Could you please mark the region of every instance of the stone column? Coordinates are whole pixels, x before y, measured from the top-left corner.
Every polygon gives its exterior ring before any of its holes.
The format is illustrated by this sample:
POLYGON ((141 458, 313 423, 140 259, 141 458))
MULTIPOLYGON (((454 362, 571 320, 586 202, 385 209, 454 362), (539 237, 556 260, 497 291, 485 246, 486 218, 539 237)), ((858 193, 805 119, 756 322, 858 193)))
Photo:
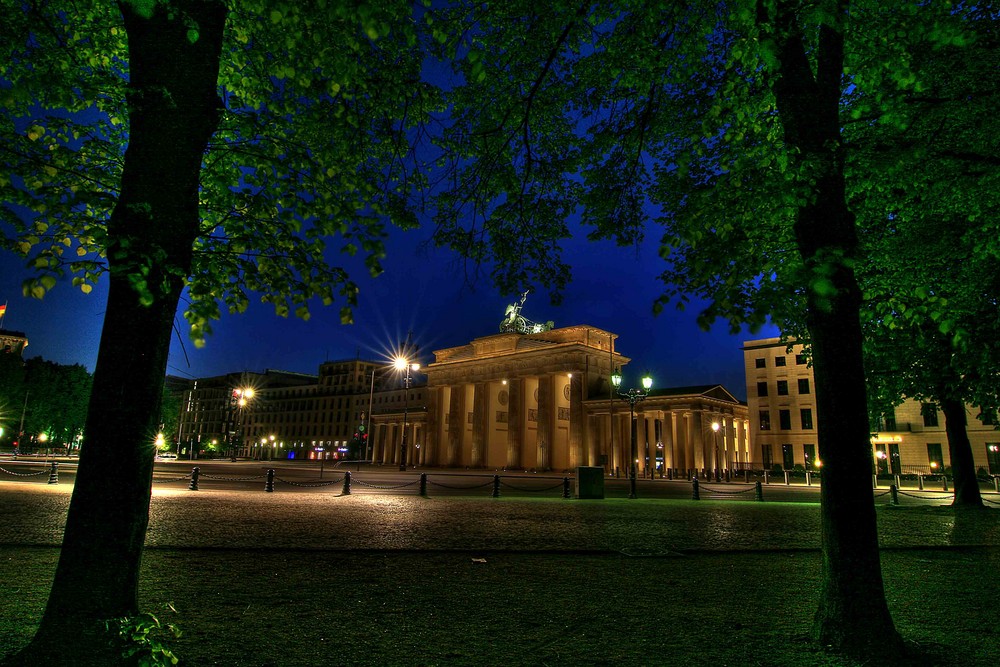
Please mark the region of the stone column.
POLYGON ((487 440, 488 436, 487 419, 488 384, 481 382, 474 384, 473 405, 473 413, 471 455, 471 467, 485 467, 487 463, 487 440))
POLYGON ((568 432, 569 464, 571 468, 582 465, 590 465, 596 462, 596 452, 588 454, 584 449, 584 426, 583 393, 584 387, 583 376, 582 372, 573 372, 569 382, 570 392, 570 403, 569 408, 570 416, 568 432))
POLYGON ((427 391, 426 418, 423 441, 421 445, 421 465, 433 465, 440 462, 439 431, 440 418, 439 417, 441 388, 436 387, 428 387, 427 391))
POLYGON ((526 412, 524 408, 524 378, 514 378, 508 380, 507 388, 508 396, 507 406, 508 418, 507 453, 507 467, 514 468, 523 467, 522 453, 524 440, 526 412))
POLYGON ((671 469, 676 467, 676 457, 674 449, 675 439, 675 429, 673 416, 673 412, 668 410, 664 413, 664 417, 662 421, 661 433, 664 450, 664 465, 665 469, 671 469))
POLYGON ((694 448, 691 433, 691 414, 685 411, 679 415, 678 436, 678 451, 683 454, 681 468, 686 471, 694 469, 696 466, 694 455, 694 448))
POLYGON ((703 415, 700 409, 691 411, 690 428, 693 439, 694 468, 707 470, 710 466, 710 462, 706 450, 707 443, 705 439, 703 415))
POLYGON ((548 469, 551 465, 551 454, 554 444, 552 440, 554 428, 554 399, 553 395, 554 387, 554 378, 550 375, 543 375, 538 377, 537 437, 536 469, 548 469))
POLYGON ((447 465, 453 467, 460 465, 461 446, 465 420, 465 394, 464 385, 451 386, 447 438, 448 445, 447 460, 447 465))

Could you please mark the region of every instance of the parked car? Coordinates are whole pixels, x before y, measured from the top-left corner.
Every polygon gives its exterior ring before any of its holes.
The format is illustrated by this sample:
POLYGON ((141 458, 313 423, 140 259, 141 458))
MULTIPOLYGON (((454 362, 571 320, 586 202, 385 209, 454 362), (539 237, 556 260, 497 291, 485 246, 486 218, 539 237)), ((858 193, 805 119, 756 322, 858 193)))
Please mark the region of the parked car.
POLYGON ((162 452, 156 455, 156 460, 174 460, 178 458, 177 454, 170 452, 162 452))

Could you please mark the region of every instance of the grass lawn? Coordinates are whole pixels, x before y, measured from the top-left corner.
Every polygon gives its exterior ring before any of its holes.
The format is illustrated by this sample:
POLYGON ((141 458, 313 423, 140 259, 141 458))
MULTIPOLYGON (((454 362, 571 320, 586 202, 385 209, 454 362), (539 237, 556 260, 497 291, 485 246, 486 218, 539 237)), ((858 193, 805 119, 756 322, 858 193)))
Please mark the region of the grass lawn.
MULTIPOLYGON (((141 587, 143 608, 155 612, 171 601, 178 613, 164 611, 160 619, 180 624, 185 634, 172 643, 183 665, 271 666, 352 665, 708 665, 828 666, 857 664, 824 653, 807 639, 818 593, 819 553, 810 550, 739 553, 694 553, 647 557, 618 554, 430 552, 348 552, 284 549, 248 550, 151 548, 145 552, 141 587)), ((886 588, 894 621, 915 652, 908 665, 996 666, 1000 650, 996 629, 1000 548, 894 549, 882 553, 886 588)), ((28 641, 41 614, 58 551, 47 547, 0 547, 0 655, 28 641)))

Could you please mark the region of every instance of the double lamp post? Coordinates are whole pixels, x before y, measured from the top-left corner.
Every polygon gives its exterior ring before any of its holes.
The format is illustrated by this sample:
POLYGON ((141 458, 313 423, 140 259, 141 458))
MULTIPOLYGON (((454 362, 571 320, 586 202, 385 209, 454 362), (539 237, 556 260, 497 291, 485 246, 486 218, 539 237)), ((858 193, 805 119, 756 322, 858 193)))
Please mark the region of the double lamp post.
POLYGON ((642 389, 636 388, 631 388, 624 391, 621 388, 623 377, 619 369, 615 369, 611 377, 611 381, 618 396, 629 402, 630 414, 631 449, 629 476, 630 482, 629 499, 636 499, 636 482, 638 458, 636 418, 635 413, 635 405, 646 398, 652 386, 652 378, 647 374, 642 379, 642 389))
POLYGON ((406 458, 407 454, 407 437, 408 401, 411 378, 411 370, 415 372, 420 369, 420 364, 411 362, 406 357, 400 356, 395 359, 394 366, 397 370, 404 372, 404 409, 403 428, 400 447, 399 468, 400 471, 405 471, 407 468, 406 458))

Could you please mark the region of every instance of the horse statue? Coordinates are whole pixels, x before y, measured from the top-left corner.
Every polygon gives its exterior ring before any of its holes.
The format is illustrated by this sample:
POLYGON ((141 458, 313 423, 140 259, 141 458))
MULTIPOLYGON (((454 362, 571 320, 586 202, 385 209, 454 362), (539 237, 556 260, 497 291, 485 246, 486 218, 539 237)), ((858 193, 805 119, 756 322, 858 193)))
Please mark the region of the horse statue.
POLYGON ((508 305, 505 311, 505 316, 499 327, 500 333, 519 333, 523 334, 538 333, 552 329, 555 325, 551 320, 543 324, 530 321, 520 314, 527 296, 530 290, 525 290, 522 294, 519 302, 513 303, 508 305))

